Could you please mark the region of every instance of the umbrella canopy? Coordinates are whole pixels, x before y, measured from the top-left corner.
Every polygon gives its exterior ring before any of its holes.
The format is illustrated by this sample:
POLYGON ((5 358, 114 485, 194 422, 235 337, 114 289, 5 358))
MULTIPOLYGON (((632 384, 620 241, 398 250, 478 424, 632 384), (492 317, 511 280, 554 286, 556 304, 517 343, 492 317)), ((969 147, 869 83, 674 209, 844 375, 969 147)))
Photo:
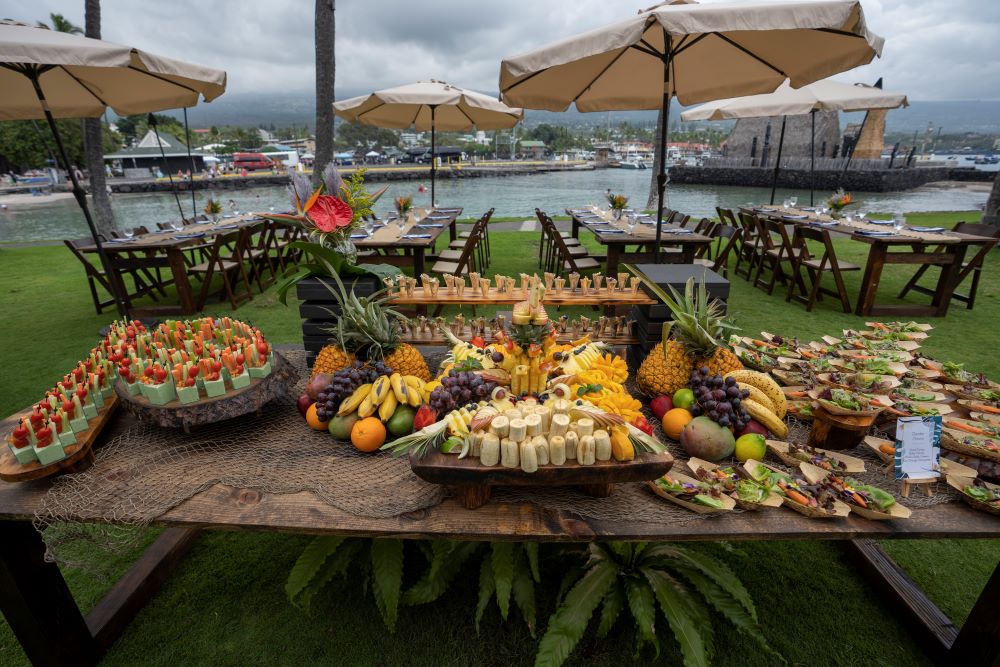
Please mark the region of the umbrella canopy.
POLYGON ((905 94, 884 91, 877 87, 824 80, 795 89, 786 81, 772 93, 740 97, 712 102, 684 111, 681 115, 683 121, 704 120, 718 120, 775 116, 802 115, 815 111, 861 111, 875 109, 890 109, 908 106, 908 100, 905 94))
POLYGON ((0 120, 34 119, 45 117, 28 72, 35 71, 52 115, 58 118, 98 117, 109 107, 121 116, 196 105, 201 97, 210 102, 225 91, 227 75, 224 71, 178 61, 125 46, 72 34, 7 22, 0 24, 0 90, 4 91, 0 105, 0 120))
MULTIPOLYGON (((747 96, 711 102, 683 112, 680 117, 685 121, 700 120, 714 120, 782 116, 782 126, 772 184, 770 202, 774 203, 787 116, 808 114, 818 111, 868 111, 878 109, 891 109, 909 105, 906 94, 887 92, 876 86, 854 85, 825 79, 795 90, 787 80, 773 93, 747 96)), ((810 205, 814 204, 814 192, 813 179, 815 155, 815 116, 811 122, 812 142, 810 160, 810 205)))
POLYGON ((523 119, 523 110, 510 107, 492 97, 439 81, 431 80, 404 85, 337 102, 333 105, 335 113, 346 120, 381 127, 403 129, 413 126, 419 131, 439 130, 446 131, 462 131, 474 128, 482 130, 510 128, 523 119))
POLYGON ((61 161, 73 185, 73 194, 83 212, 120 314, 129 314, 120 278, 109 260, 87 205, 86 194, 69 162, 55 118, 100 117, 108 106, 121 115, 143 113, 196 104, 201 96, 208 101, 223 94, 226 83, 226 72, 182 62, 104 41, 8 21, 0 22, 0 120, 46 118, 53 135, 61 161))
MULTIPOLYGON (((664 114, 658 145, 665 146, 670 100, 674 97, 686 105, 739 95, 772 92, 787 78, 795 88, 870 62, 882 49, 883 39, 868 30, 859 0, 819 0, 782 3, 732 2, 703 5, 685 0, 673 0, 643 11, 633 18, 502 60, 499 82, 502 100, 521 107, 561 111, 573 103, 580 112, 659 108, 664 114)), ((656 251, 658 256, 666 175, 665 160, 661 159, 657 179, 658 193, 656 251)))
POLYGON ((500 88, 503 101, 525 107, 561 111, 574 102, 579 111, 598 111, 661 108, 664 92, 686 105, 740 95, 773 92, 787 77, 794 88, 870 62, 882 49, 883 39, 868 30, 859 0, 800 1, 787 3, 731 2, 707 4, 665 3, 639 14, 631 19, 559 41, 534 51, 504 59, 501 66, 500 88), (664 60, 670 58, 670 78, 664 91, 664 60))
MULTIPOLYGON (((431 155, 435 156, 436 130, 453 131, 501 129, 512 127, 523 119, 523 110, 511 107, 489 96, 436 80, 431 80, 404 85, 333 103, 334 112, 346 120, 379 127, 403 129, 413 126, 418 131, 431 131, 431 155)), ((436 158, 431 161, 431 203, 435 205, 436 158)))

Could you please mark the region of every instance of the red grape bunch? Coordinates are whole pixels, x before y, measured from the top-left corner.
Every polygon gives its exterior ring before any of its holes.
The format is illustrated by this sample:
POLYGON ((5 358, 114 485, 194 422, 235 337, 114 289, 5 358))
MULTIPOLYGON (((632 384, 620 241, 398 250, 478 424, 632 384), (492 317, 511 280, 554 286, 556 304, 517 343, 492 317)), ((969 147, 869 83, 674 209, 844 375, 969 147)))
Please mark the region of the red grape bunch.
POLYGON ((740 389, 734 378, 725 378, 721 375, 712 375, 706 366, 692 372, 689 385, 694 392, 696 403, 690 407, 693 416, 705 415, 722 427, 733 427, 737 433, 742 431, 751 419, 741 405, 742 400, 749 397, 749 391, 740 389))

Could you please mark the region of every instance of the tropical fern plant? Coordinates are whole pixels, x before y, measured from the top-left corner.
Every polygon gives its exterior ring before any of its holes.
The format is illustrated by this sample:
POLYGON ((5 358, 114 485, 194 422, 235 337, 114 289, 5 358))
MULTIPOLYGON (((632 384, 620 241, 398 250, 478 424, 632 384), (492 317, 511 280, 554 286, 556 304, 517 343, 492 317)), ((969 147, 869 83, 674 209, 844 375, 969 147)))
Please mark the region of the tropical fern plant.
POLYGON ((658 656, 660 647, 655 625, 661 613, 679 644, 685 665, 689 667, 709 666, 714 647, 713 610, 756 641, 779 662, 785 662, 767 643, 758 626, 756 610, 748 592, 733 572, 719 560, 701 551, 671 543, 590 543, 582 566, 570 569, 563 581, 558 609, 549 620, 536 657, 536 667, 556 667, 564 662, 585 633, 595 612, 600 608, 595 637, 604 638, 612 629, 626 607, 635 624, 637 651, 647 644, 652 644, 658 656))
POLYGON ((292 603, 308 611, 315 596, 338 577, 347 578, 348 572, 354 567, 365 590, 371 590, 382 618, 390 632, 394 632, 400 604, 403 576, 404 540, 383 538, 367 539, 324 536, 313 539, 307 546, 294 565, 286 582, 286 594, 292 603))

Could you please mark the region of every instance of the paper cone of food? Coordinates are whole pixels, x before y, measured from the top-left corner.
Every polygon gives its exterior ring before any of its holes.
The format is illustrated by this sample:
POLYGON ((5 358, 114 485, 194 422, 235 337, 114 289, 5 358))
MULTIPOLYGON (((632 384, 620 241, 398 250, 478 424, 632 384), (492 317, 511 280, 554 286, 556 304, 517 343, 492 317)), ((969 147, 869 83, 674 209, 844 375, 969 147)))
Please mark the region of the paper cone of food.
MULTIPOLYGON (((755 481, 741 468, 730 466, 723 466, 693 457, 687 461, 688 467, 697 475, 699 470, 712 471, 731 468, 739 479, 732 485, 733 489, 728 492, 729 497, 733 498, 737 506, 743 509, 750 510, 770 509, 780 506, 784 500, 781 496, 755 481)), ((724 488, 728 488, 727 484, 720 482, 724 488)))
POLYGON ((955 476, 950 476, 946 478, 947 483, 958 491, 962 500, 972 507, 976 509, 1000 516, 1000 485, 992 484, 984 481, 971 478, 955 476), (976 498, 972 493, 988 498, 991 493, 994 500, 976 498))
POLYGON ((862 473, 866 470, 864 460, 835 451, 805 446, 793 446, 787 442, 768 439, 766 443, 768 449, 789 466, 796 468, 802 463, 810 463, 819 467, 826 465, 830 466, 830 472, 851 474, 862 473), (840 466, 832 462, 839 462, 840 466))
MULTIPOLYGON (((794 499, 792 495, 779 489, 777 493, 783 497, 783 507, 789 508, 809 518, 821 519, 843 517, 847 516, 851 510, 844 503, 834 500, 829 509, 823 507, 804 504, 794 499)), ((755 480, 763 481, 769 478, 782 478, 786 480, 794 480, 795 475, 784 472, 755 460, 751 459, 744 464, 744 468, 755 480)))
POLYGON ((819 484, 827 481, 837 480, 836 485, 843 486, 844 490, 838 492, 837 502, 841 502, 849 508, 850 512, 871 520, 885 520, 910 518, 912 511, 895 500, 890 493, 871 485, 864 484, 852 479, 833 474, 809 463, 804 463, 799 467, 804 477, 812 484, 819 484), (862 495, 868 495, 868 502, 862 495), (881 510, 878 503, 883 503, 881 510), (884 503, 890 503, 886 507, 884 503))
POLYGON ((659 479, 647 483, 655 494, 691 511, 703 514, 731 511, 736 505, 734 500, 721 493, 715 496, 695 491, 699 484, 698 480, 681 473, 672 472, 659 479), (691 492, 674 493, 663 487, 669 484, 687 487, 691 492), (696 496, 705 501, 708 496, 715 502, 717 506, 708 505, 703 502, 693 500, 696 496))

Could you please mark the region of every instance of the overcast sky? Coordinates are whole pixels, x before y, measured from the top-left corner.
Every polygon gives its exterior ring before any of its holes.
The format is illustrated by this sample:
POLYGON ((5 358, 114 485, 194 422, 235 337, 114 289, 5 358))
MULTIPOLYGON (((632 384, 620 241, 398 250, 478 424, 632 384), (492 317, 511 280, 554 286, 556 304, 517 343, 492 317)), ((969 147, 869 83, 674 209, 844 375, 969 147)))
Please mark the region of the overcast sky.
MULTIPOLYGON (((336 83, 339 98, 433 77, 487 92, 496 92, 500 59, 634 14, 640 8, 655 4, 655 0, 341 0, 337 2, 336 83)), ((313 2, 309 0, 103 0, 103 38, 161 54, 227 70, 230 92, 301 92, 313 89, 313 2)), ((1000 53, 996 48, 1000 27, 1000 0, 863 0, 869 27, 887 39, 882 59, 873 64, 835 77, 848 82, 871 82, 883 75, 886 89, 907 93, 911 100, 1000 100, 1000 53)), ((0 0, 0 17, 35 22, 55 12, 82 26, 84 0, 0 0)))

